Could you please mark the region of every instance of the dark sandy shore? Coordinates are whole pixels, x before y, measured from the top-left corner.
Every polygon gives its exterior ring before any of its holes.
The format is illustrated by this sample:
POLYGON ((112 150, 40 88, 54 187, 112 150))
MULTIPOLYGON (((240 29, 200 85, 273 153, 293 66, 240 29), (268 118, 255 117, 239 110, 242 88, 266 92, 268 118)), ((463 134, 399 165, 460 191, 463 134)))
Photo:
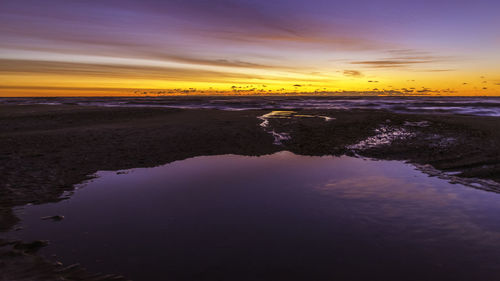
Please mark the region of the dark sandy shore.
MULTIPOLYGON (((470 116, 397 114, 384 111, 364 110, 341 111, 335 110, 304 110, 297 113, 303 115, 320 115, 336 118, 330 122, 319 118, 305 117, 286 119, 269 119, 269 127, 276 131, 289 133, 292 138, 279 145, 273 144, 274 138, 259 125, 263 122, 256 117, 270 112, 261 110, 242 111, 188 110, 157 108, 118 108, 38 105, 14 106, 0 105, 0 231, 12 229, 18 221, 12 211, 13 207, 30 203, 39 204, 61 200, 62 193, 73 190, 73 185, 88 179, 98 170, 117 170, 161 165, 173 161, 203 155, 235 154, 244 155, 262 155, 284 150, 306 155, 358 155, 380 159, 407 160, 418 165, 428 174, 441 175, 439 171, 455 173, 448 179, 462 183, 462 178, 475 178, 487 180, 482 188, 495 192, 500 191, 493 182, 500 183, 500 118, 470 116)), ((0 241, 0 280, 125 280, 120 276, 91 275, 78 266, 68 267, 36 256, 36 249, 44 243, 0 241)))

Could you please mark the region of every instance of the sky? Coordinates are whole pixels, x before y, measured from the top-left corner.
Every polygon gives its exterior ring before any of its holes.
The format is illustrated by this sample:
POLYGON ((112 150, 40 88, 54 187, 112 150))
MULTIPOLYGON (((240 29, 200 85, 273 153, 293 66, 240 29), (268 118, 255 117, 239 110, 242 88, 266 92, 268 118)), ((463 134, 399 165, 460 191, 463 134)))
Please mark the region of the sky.
POLYGON ((411 95, 500 95, 500 0, 440 0, 400 1, 353 0, 349 1, 323 0, 111 0, 90 1, 70 0, 0 0, 0 96, 76 96, 202 94, 331 94, 354 95, 358 94, 411 95))

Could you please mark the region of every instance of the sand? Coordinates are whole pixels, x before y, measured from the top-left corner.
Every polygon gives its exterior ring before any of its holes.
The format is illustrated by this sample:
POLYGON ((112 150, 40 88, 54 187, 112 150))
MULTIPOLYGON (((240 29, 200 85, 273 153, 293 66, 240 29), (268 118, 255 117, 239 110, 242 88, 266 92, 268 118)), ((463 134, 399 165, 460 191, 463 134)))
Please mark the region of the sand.
MULTIPOLYGON (((72 190, 74 185, 92 177, 98 170, 118 170, 142 167, 152 167, 196 156, 228 154, 251 155, 263 155, 285 150, 304 155, 351 155, 381 159, 405 160, 416 164, 430 174, 444 172, 455 172, 451 179, 459 182, 464 178, 476 178, 500 182, 500 118, 470 116, 397 114, 379 110, 301 110, 294 114, 305 116, 294 118, 271 118, 267 130, 261 127, 262 120, 258 118, 270 110, 233 111, 153 108, 115 108, 63 105, 59 106, 39 105, 14 106, 0 105, 0 231, 6 231, 13 228, 18 221, 12 211, 13 207, 30 203, 39 204, 61 200, 64 192, 72 190), (285 139, 277 146, 271 131, 288 134, 291 139, 285 139), (326 121, 325 116, 335 119, 326 121)), ((22 246, 16 247, 5 242, 0 248, 0 272, 10 272, 9 280, 24 280, 14 274, 23 268, 32 268, 27 271, 22 271, 26 279, 49 280, 60 277, 64 273, 56 271, 63 265, 54 264, 37 256, 35 251, 27 251, 22 246), (42 273, 49 278, 45 279, 38 278, 42 273)), ((82 268, 70 268, 75 273, 65 280, 91 280, 82 268)), ((117 276, 104 276, 104 280, 116 280, 117 276)), ((498 192, 494 184, 486 190, 498 192)))

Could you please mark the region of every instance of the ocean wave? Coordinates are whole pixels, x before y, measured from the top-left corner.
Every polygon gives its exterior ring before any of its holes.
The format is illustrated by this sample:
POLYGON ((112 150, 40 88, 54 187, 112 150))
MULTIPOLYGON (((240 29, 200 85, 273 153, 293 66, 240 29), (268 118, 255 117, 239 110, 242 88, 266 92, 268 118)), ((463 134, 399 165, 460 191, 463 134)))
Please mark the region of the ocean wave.
POLYGON ((344 110, 385 110, 400 113, 452 114, 500 117, 500 98, 482 97, 301 97, 204 97, 195 96, 191 97, 68 97, 46 98, 0 98, 0 104, 22 105, 33 104, 56 105, 70 105, 116 107, 157 107, 191 109, 245 110, 289 110, 312 109, 323 110, 327 109, 344 110))

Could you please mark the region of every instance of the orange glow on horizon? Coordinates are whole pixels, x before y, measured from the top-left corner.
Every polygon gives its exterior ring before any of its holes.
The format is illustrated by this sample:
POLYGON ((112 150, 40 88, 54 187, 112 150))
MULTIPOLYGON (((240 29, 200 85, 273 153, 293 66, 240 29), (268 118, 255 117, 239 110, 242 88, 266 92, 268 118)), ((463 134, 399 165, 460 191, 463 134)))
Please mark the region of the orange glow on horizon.
POLYGON ((190 94, 231 95, 284 94, 421 95, 500 96, 500 57, 498 35, 499 18, 494 7, 498 2, 483 6, 473 2, 435 7, 430 12, 427 4, 413 1, 410 10, 405 1, 375 2, 371 1, 355 4, 310 0, 307 5, 300 1, 286 1, 286 7, 263 1, 216 1, 218 5, 206 6, 203 1, 129 1, 122 7, 111 0, 105 3, 53 0, 44 3, 22 0, 4 2, 0 11, 0 96, 110 96, 190 94), (480 17, 466 19, 460 14, 475 11, 480 17))

